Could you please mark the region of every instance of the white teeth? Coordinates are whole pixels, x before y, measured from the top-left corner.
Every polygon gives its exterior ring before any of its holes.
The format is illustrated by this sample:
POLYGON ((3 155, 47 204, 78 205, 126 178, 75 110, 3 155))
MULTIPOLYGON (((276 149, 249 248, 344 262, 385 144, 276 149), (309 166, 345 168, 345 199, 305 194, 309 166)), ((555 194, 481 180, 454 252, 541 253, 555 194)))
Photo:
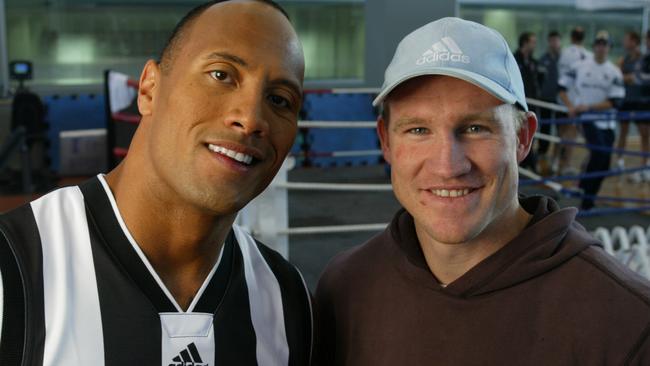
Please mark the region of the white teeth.
POLYGON ((451 198, 461 197, 466 195, 469 194, 470 189, 454 190, 438 189, 431 190, 431 194, 432 193, 437 196, 442 197, 453 197, 451 198))
POLYGON ((208 149, 212 151, 229 157, 235 160, 248 165, 252 163, 253 157, 249 155, 239 152, 234 151, 223 147, 211 144, 208 144, 208 149))

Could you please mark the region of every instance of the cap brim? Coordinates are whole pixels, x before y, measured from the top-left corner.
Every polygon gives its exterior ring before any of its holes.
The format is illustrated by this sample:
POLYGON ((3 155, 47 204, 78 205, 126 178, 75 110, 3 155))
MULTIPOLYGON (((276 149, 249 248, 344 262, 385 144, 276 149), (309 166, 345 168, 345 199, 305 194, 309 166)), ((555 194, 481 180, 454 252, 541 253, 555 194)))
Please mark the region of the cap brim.
POLYGON ((422 70, 421 72, 404 76, 398 79, 381 91, 379 95, 374 100, 372 104, 375 107, 381 104, 385 97, 399 85, 406 81, 420 76, 435 75, 443 75, 457 78, 468 82, 486 91, 500 100, 508 104, 515 104, 517 101, 513 94, 500 85, 481 75, 469 71, 456 69, 456 68, 435 67, 422 70))

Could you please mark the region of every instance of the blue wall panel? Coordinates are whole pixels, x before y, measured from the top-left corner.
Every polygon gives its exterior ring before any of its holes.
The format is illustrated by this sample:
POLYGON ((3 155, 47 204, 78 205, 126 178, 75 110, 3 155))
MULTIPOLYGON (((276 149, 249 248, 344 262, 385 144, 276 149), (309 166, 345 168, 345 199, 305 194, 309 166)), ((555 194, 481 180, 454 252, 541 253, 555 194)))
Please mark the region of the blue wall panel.
MULTIPOLYGON (((304 104, 305 120, 332 121, 376 121, 376 113, 372 106, 373 94, 349 94, 315 93, 306 95, 304 104)), ((317 153, 340 151, 373 150, 379 148, 379 143, 374 128, 321 129, 313 128, 309 130, 308 140, 311 144, 311 151, 317 153)), ((379 156, 365 156, 363 157, 317 157, 312 159, 315 166, 346 165, 375 164, 379 161, 379 156)), ((303 139, 300 135, 291 152, 299 152, 303 139)))
MULTIPOLYGON (((59 132, 69 130, 105 128, 105 108, 103 95, 57 96, 49 96, 44 98, 44 102, 47 106, 47 120, 50 124, 49 137, 51 141, 50 154, 53 170, 58 172, 60 167, 59 146, 59 132)), ((304 108, 306 120, 335 121, 374 121, 377 117, 371 103, 374 96, 370 94, 339 94, 323 93, 321 94, 306 94, 304 108)), ((380 148, 374 128, 326 129, 311 128, 308 133, 307 138, 312 152, 319 153, 338 151, 373 150, 380 148)), ((365 156, 363 157, 317 157, 312 159, 314 164, 318 166, 345 165, 376 164, 379 160, 379 156, 365 156)), ((293 154, 300 152, 303 138, 300 133, 292 149, 293 154)))
POLYGON ((86 95, 48 96, 44 98, 44 102, 47 107, 46 121, 50 124, 48 135, 51 143, 49 153, 51 160, 51 167, 55 172, 59 171, 60 164, 59 149, 59 132, 63 131, 102 128, 106 128, 105 113, 105 103, 103 95, 90 94, 86 95))

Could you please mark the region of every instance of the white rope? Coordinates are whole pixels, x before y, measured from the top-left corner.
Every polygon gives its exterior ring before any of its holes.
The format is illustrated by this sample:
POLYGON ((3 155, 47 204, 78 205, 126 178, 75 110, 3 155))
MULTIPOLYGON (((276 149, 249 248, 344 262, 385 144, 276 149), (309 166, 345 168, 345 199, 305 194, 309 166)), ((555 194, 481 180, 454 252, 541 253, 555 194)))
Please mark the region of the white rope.
POLYGON ((380 150, 358 150, 356 151, 338 151, 332 152, 332 157, 346 157, 367 156, 382 155, 382 151, 380 150))
POLYGON ((392 187, 391 184, 362 184, 340 183, 322 183, 300 182, 288 182, 284 183, 279 183, 274 187, 284 188, 291 190, 309 190, 332 191, 392 191, 392 187))
MULTIPOLYGON (((327 89, 323 91, 317 90, 314 92, 320 92, 324 94, 378 94, 381 92, 381 88, 334 88, 330 89, 327 89)), ((567 113, 568 109, 566 106, 559 104, 540 100, 532 98, 526 98, 526 102, 531 105, 540 107, 559 112, 567 113)), ((304 91, 309 94, 310 90, 309 90, 304 91)))
MULTIPOLYGON (((392 191, 392 184, 367 184, 345 183, 332 183, 310 182, 282 182, 274 185, 274 187, 282 188, 290 190, 308 190, 331 191, 392 191)), ((556 182, 545 180, 539 175, 525 168, 519 167, 519 172, 525 176, 532 179, 541 181, 545 185, 557 192, 561 191, 564 187, 560 184, 556 182)))
MULTIPOLYGON (((330 94, 378 94, 381 92, 381 88, 331 88, 333 89, 319 90, 313 91, 317 93, 330 94)), ((559 112, 568 113, 568 108, 563 105, 540 100, 532 98, 526 98, 526 102, 530 105, 536 106, 559 112)), ((309 94, 310 90, 309 90, 304 91, 309 94)))
POLYGON ((525 168, 519 167, 519 172, 523 175, 529 178, 540 181, 541 183, 550 188, 554 191, 556 192, 560 192, 564 187, 559 183, 552 181, 546 180, 541 176, 525 168))
POLYGON ((298 122, 298 128, 362 128, 366 129, 370 128, 374 129, 377 125, 377 121, 315 121, 304 121, 302 120, 298 122))
POLYGON ((333 88, 335 89, 331 89, 331 93, 336 94, 379 94, 381 90, 381 88, 333 88))
POLYGON ((330 89, 324 88, 326 89, 308 89, 304 91, 307 94, 313 93, 318 94, 379 94, 382 88, 334 88, 330 89))
POLYGON ((290 235, 316 234, 331 233, 353 232, 374 231, 380 231, 386 228, 389 223, 381 223, 377 224, 366 224, 348 225, 326 226, 302 227, 296 227, 278 231, 279 234, 290 235))
POLYGON ((548 102, 531 98, 526 98, 527 103, 531 105, 536 106, 555 111, 560 112, 568 113, 568 108, 565 106, 558 104, 548 102))
MULTIPOLYGON (((344 151, 322 152, 318 152, 311 154, 307 154, 308 156, 317 158, 324 157, 352 157, 369 156, 382 155, 382 150, 353 150, 351 151, 344 151)), ((300 152, 295 155, 300 155, 304 156, 305 154, 302 152, 300 152)))
POLYGON ((562 139, 561 138, 557 136, 540 133, 539 132, 534 134, 535 137, 541 140, 544 140, 555 143, 561 143, 562 141, 562 139))
MULTIPOLYGON (((306 121, 305 119, 298 122, 298 128, 376 128, 378 122, 374 121, 334 121, 312 120, 306 121)), ((568 112, 567 108, 564 106, 529 98, 527 98, 527 102, 532 105, 538 106, 552 110, 563 112, 568 112)), ((555 136, 539 134, 547 139, 553 138, 555 136)), ((332 89, 340 91, 342 90, 349 91, 356 89, 332 89)), ((548 141, 559 142, 559 140, 550 140, 548 141)))

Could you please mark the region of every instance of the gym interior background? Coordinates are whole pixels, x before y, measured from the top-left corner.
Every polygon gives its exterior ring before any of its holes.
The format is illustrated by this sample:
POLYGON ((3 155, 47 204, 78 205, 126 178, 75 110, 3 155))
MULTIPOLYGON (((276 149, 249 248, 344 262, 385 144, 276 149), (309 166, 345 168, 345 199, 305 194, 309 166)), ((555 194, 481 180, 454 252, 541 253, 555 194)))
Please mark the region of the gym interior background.
MULTIPOLYGON (((19 84, 10 78, 10 61, 29 60, 33 67, 32 77, 23 84, 41 99, 44 107, 46 141, 32 166, 35 187, 41 192, 67 182, 60 142, 62 133, 79 130, 107 128, 104 70, 113 70, 137 79, 146 59, 156 58, 168 35, 184 12, 201 1, 164 0, 0 0, 0 148, 7 144, 11 131, 12 101, 19 84)), ((570 29, 579 25, 586 29, 586 40, 593 39, 598 30, 607 28, 613 40, 621 40, 627 30, 641 31, 648 14, 637 7, 628 9, 586 10, 576 9, 576 0, 317 0, 278 0, 290 16, 303 44, 306 60, 306 90, 329 90, 337 88, 376 88, 381 85, 384 71, 399 40, 411 30, 436 18, 455 15, 487 25, 500 31, 515 51, 519 33, 530 31, 538 35, 536 55, 541 55, 546 48, 546 35, 551 29, 561 32, 564 46, 568 44, 570 29)), ((302 192, 289 193, 289 225, 332 224, 362 222, 388 222, 397 205, 393 197, 374 192, 348 195, 346 199, 335 199, 330 191, 321 196, 302 192), (342 201, 346 207, 317 207, 342 201)), ((374 232, 348 234, 295 236, 291 238, 290 258, 305 272, 308 282, 313 285, 325 261, 341 249, 362 242, 374 232)), ((342 182, 388 182, 381 159, 376 157, 372 159, 348 160, 338 164, 332 159, 308 169, 297 169, 289 174, 290 179, 342 182)), ((371 99, 312 97, 304 114, 316 119, 342 119, 338 116, 317 115, 334 107, 344 114, 357 115, 356 119, 370 120, 374 111, 367 103, 371 99)), ((27 201, 32 195, 24 195, 19 173, 22 165, 20 154, 14 152, 0 167, 0 212, 27 201)), ((614 226, 620 221, 648 226, 650 219, 643 212, 604 218, 586 218, 582 221, 590 228, 614 226)), ((614 41, 610 56, 613 61, 623 54, 622 42, 614 41)), ((375 149, 374 131, 364 138, 375 149)), ((306 140, 298 140, 294 151, 299 151, 306 140)), ((566 198, 562 203, 568 205, 576 202, 566 198)), ((328 146, 333 150, 350 146, 328 146)), ((352 142, 360 139, 348 133, 352 142)), ((79 178, 73 173, 72 182, 79 178)), ((340 135, 331 141, 342 140, 340 135)))

